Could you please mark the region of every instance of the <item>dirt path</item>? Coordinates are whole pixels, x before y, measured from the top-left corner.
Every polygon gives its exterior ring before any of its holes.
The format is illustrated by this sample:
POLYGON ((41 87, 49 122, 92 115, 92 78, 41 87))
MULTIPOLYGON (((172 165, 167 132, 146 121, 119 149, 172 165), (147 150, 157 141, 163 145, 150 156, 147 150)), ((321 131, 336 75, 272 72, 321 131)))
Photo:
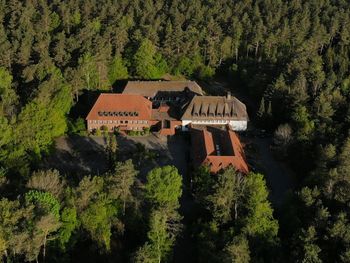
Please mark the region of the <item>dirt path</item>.
POLYGON ((270 199, 272 203, 276 206, 280 206, 284 200, 285 196, 290 190, 294 188, 295 184, 293 178, 295 178, 292 171, 283 163, 276 160, 273 155, 272 151, 270 150, 270 146, 273 141, 269 138, 255 138, 251 140, 257 148, 259 153, 258 154, 259 161, 263 168, 267 183, 270 190, 270 199))

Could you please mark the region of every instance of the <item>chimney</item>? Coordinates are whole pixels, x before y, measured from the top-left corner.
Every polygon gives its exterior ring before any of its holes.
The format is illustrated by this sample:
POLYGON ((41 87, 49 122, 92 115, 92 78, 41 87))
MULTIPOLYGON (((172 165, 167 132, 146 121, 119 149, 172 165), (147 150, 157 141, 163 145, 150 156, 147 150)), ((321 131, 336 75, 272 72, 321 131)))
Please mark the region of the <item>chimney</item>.
POLYGON ((231 92, 229 90, 227 93, 227 100, 231 100, 231 92))

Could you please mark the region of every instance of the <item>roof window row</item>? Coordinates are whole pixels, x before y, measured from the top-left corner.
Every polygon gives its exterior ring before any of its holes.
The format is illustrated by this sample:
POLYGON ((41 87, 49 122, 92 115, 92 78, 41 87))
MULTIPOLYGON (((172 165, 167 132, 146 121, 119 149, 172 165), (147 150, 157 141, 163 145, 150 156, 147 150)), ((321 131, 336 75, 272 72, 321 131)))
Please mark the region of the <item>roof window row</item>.
POLYGON ((100 116, 107 116, 105 117, 110 116, 135 116, 135 117, 139 116, 139 113, 135 111, 136 112, 131 112, 123 111, 125 112, 119 111, 99 111, 98 114, 100 116))

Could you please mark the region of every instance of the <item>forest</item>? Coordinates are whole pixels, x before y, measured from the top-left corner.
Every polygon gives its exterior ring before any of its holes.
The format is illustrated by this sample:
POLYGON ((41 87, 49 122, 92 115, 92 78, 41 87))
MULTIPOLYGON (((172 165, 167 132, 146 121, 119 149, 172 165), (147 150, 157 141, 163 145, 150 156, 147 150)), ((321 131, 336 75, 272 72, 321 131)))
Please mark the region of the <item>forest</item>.
POLYGON ((177 242, 186 229, 195 248, 190 262, 350 262, 350 63, 350 2, 343 0, 143 0, 68 1, 56 0, 0 0, 0 255, 2 262, 174 262, 178 252, 177 242), (164 75, 178 76, 204 81, 223 77, 257 104, 251 117, 256 124, 274 134, 278 153, 292 168, 297 176, 297 187, 288 195, 281 208, 274 210, 268 199, 268 190, 263 174, 253 173, 243 177, 230 168, 212 178, 204 166, 195 172, 193 194, 198 209, 197 218, 185 225, 179 211, 182 192, 182 177, 174 166, 155 167, 142 179, 131 161, 119 161, 116 138, 107 136, 110 168, 106 174, 76 175, 60 174, 57 170, 39 170, 43 156, 51 152, 56 138, 74 130, 80 123, 69 114, 83 93, 111 91, 119 81, 131 79, 161 79, 164 75))

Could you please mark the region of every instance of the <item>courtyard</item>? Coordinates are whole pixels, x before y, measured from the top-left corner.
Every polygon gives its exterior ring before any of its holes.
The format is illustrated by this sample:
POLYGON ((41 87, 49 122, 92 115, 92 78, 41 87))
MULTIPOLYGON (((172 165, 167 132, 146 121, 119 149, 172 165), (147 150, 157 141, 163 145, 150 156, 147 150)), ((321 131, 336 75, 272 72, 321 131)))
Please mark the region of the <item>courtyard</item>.
MULTIPOLYGON (((190 141, 186 135, 164 136, 160 136, 152 133, 147 136, 117 136, 118 149, 117 154, 120 161, 132 159, 136 168, 140 171, 141 175, 145 175, 150 170, 157 166, 174 165, 186 179, 189 169, 189 153, 190 141)), ((53 168, 59 170, 62 174, 69 175, 77 175, 79 178, 85 174, 97 175, 105 173, 108 169, 108 162, 106 150, 107 143, 105 137, 101 136, 83 136, 73 135, 56 138, 54 150, 44 158, 43 166, 53 168)))

